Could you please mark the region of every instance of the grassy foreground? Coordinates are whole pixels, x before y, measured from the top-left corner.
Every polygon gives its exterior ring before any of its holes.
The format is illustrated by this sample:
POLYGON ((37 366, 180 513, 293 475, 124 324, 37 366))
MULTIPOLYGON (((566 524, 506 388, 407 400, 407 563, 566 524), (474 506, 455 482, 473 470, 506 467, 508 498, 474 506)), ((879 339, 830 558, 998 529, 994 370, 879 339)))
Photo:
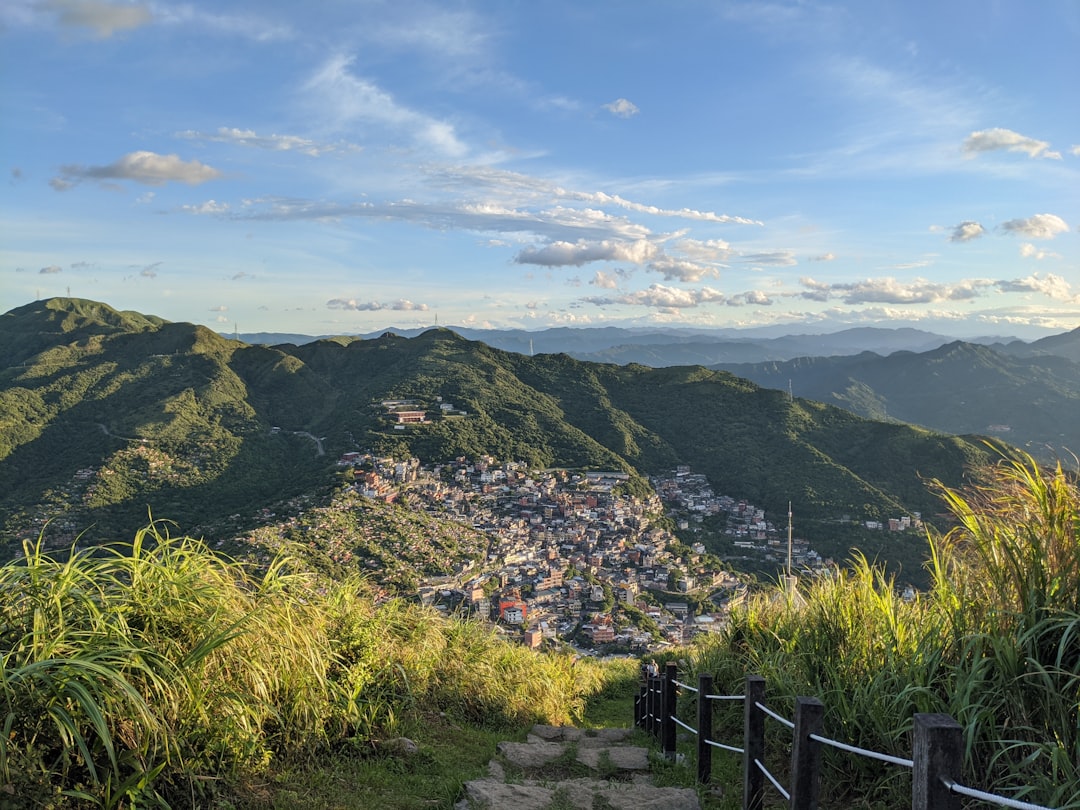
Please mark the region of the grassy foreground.
MULTIPOLYGON (((728 633, 694 650, 688 669, 713 673, 718 689, 740 694, 747 672, 765 676, 769 704, 788 714, 796 695, 816 695, 825 705, 825 734, 842 742, 906 758, 911 754, 912 716, 919 711, 951 714, 963 727, 965 785, 1056 808, 1080 808, 1080 495, 1075 476, 1062 468, 1042 469, 1028 459, 1000 464, 989 472, 983 484, 961 491, 938 488, 955 522, 950 532, 931 535, 933 588, 908 602, 878 568, 861 559, 836 574, 762 592, 733 611, 728 633)), ((910 772, 826 748, 823 793, 832 803, 899 808, 910 800, 910 772)), ((723 733, 739 740, 741 716, 732 714, 723 733)), ((778 734, 773 751, 787 751, 791 741, 778 734)))
MULTIPOLYGON (((588 697, 599 693, 620 671, 567 655, 541 655, 503 641, 484 624, 442 618, 430 611, 395 599, 378 604, 364 580, 324 582, 296 570, 285 556, 259 571, 215 555, 196 540, 169 537, 159 522, 139 531, 132 544, 74 553, 62 561, 27 546, 24 558, 0 567, 0 723, 0 807, 131 806, 220 807, 288 806, 286 784, 316 777, 322 764, 378 760, 381 742, 420 725, 441 724, 459 752, 495 745, 483 730, 506 731, 537 721, 563 723, 582 717, 588 697), (452 733, 454 729, 479 728, 480 735, 452 733)), ((450 770, 445 794, 462 772, 450 770)))

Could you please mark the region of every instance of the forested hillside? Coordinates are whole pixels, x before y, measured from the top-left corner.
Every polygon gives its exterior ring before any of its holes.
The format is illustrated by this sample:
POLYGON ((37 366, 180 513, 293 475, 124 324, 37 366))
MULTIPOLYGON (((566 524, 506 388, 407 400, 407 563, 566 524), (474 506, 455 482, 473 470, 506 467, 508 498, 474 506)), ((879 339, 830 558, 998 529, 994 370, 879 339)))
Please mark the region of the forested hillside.
POLYGON ((996 435, 1042 459, 1065 458, 1080 449, 1080 364, 1069 357, 1080 335, 1071 332, 1053 339, 998 348, 956 341, 924 353, 901 351, 885 356, 869 352, 849 357, 805 357, 788 361, 750 364, 723 364, 716 366, 767 387, 789 391, 798 396, 835 404, 867 418, 900 421, 950 433, 980 433, 996 435))
POLYGON ((6 348, 0 380, 0 515, 7 538, 38 531, 42 517, 52 516, 56 530, 86 531, 86 542, 141 524, 148 512, 177 521, 184 531, 211 531, 290 497, 327 491, 338 483, 335 462, 342 453, 360 449, 430 461, 483 454, 537 465, 627 471, 639 488, 645 475, 683 463, 708 474, 717 490, 782 511, 790 499, 806 518, 880 518, 902 511, 935 512, 936 502, 923 485, 927 477, 958 485, 970 468, 996 453, 977 438, 962 438, 859 418, 844 410, 763 388, 725 372, 696 367, 653 368, 585 363, 563 355, 510 354, 438 329, 407 339, 388 334, 375 339, 328 339, 300 346, 250 346, 197 326, 115 311, 106 305, 74 299, 53 299, 19 308, 0 317, 0 340, 6 348), (384 401, 410 401, 428 414, 424 424, 397 425, 384 401))

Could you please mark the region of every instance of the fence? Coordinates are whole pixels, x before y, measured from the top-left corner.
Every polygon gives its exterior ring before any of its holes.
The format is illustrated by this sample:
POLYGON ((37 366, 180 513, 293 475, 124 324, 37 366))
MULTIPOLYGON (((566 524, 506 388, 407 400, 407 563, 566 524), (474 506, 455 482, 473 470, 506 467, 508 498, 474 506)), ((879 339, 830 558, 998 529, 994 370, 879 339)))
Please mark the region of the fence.
POLYGON ((697 780, 705 784, 711 780, 713 748, 743 756, 743 809, 762 810, 767 782, 788 802, 791 810, 816 810, 821 783, 821 750, 825 746, 912 770, 911 810, 960 810, 962 796, 1017 810, 1052 810, 1045 807, 976 790, 960 783, 963 749, 960 724, 946 714, 915 713, 912 759, 906 759, 851 746, 822 736, 823 703, 813 697, 796 697, 793 721, 782 716, 765 705, 765 680, 759 675, 747 675, 744 695, 713 695, 712 676, 701 673, 696 687, 677 681, 677 663, 668 662, 662 675, 647 678, 635 702, 635 725, 658 737, 665 757, 675 758, 677 725, 696 736, 697 780), (784 786, 765 766, 765 722, 770 718, 793 731, 788 787, 784 786), (743 701, 743 747, 728 745, 712 740, 713 704, 717 701, 743 701), (697 728, 676 717, 679 688, 697 694, 697 728))

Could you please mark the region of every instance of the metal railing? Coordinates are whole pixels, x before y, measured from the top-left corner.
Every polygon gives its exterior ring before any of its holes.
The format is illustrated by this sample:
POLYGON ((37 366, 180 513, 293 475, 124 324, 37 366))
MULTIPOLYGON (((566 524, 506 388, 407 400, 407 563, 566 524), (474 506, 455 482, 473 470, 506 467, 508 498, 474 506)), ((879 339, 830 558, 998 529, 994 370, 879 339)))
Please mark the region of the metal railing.
POLYGON ((711 779, 713 747, 743 756, 743 809, 762 810, 768 782, 794 810, 812 810, 817 807, 821 781, 821 750, 826 746, 848 753, 912 770, 911 807, 915 810, 959 810, 961 796, 1016 810, 1047 810, 1051 808, 985 792, 963 785, 960 779, 963 755, 962 728, 953 718, 943 714, 915 713, 914 718, 913 753, 909 759, 869 750, 825 737, 822 733, 823 704, 815 697, 796 697, 793 721, 766 706, 764 677, 747 675, 744 695, 713 695, 712 676, 701 673, 696 687, 677 680, 677 663, 668 662, 662 675, 645 679, 635 703, 635 725, 659 737, 664 757, 675 759, 677 726, 696 736, 697 781, 707 784, 711 779), (769 718, 792 730, 791 758, 787 786, 765 766, 765 721, 769 718), (717 701, 744 701, 743 744, 742 748, 712 740, 713 703, 717 701), (697 726, 692 726, 676 716, 679 688, 697 696, 697 726))

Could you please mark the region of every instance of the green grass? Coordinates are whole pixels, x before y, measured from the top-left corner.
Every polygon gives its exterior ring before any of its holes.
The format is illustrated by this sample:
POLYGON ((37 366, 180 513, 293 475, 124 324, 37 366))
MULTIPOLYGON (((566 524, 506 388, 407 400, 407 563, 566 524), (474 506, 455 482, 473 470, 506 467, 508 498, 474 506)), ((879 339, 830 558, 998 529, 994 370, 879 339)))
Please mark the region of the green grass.
POLYGON ((493 747, 493 734, 538 722, 565 723, 581 719, 588 697, 604 689, 610 672, 594 660, 534 652, 505 642, 483 623, 443 618, 432 611, 396 599, 377 603, 363 579, 324 580, 296 567, 294 560, 281 556, 261 570, 217 556, 190 538, 171 538, 159 522, 139 532, 131 544, 56 558, 28 545, 22 559, 0 567, 0 726, 0 807, 8 795, 18 795, 22 806, 96 805, 101 807, 250 805, 289 800, 281 775, 311 774, 332 785, 342 770, 368 767, 372 778, 400 764, 395 757, 377 765, 378 742, 410 728, 430 729, 432 717, 445 718, 442 735, 429 735, 419 756, 405 763, 431 778, 425 801, 451 792, 493 747), (460 757, 471 749, 477 762, 460 757))
MULTIPOLYGON (((726 634, 697 648, 690 669, 713 673, 718 690, 740 694, 747 672, 765 676, 770 706, 787 714, 796 695, 815 695, 825 704, 825 734, 864 748, 909 758, 913 714, 938 711, 952 716, 963 726, 965 784, 1011 797, 1062 808, 1080 808, 1080 496, 1075 475, 1059 467, 1046 470, 1028 460, 1006 461, 987 471, 981 484, 962 490, 938 489, 954 518, 954 528, 943 535, 931 533, 933 587, 912 602, 901 600, 894 582, 878 568, 858 557, 850 569, 799 583, 797 592, 780 586, 762 592, 734 611, 726 634)), ((909 800, 910 778, 865 759, 825 750, 823 787, 830 800, 840 803, 857 798, 868 805, 897 806, 909 800)), ((738 739, 738 717, 719 723, 716 739, 738 739)), ((783 751, 791 742, 778 732, 769 744, 783 751)))

